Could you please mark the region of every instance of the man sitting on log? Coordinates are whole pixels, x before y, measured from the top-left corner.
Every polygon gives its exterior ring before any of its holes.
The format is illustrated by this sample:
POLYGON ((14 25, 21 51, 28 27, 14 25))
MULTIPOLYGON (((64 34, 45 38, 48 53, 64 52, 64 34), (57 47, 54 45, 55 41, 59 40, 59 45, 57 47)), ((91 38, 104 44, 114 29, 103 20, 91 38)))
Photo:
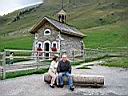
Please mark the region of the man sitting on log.
POLYGON ((67 77, 68 81, 68 86, 71 91, 74 91, 73 80, 72 81, 71 70, 71 66, 69 60, 67 59, 67 55, 66 54, 62 55, 62 60, 59 61, 57 69, 59 82, 59 85, 62 89, 64 85, 64 77, 67 77))

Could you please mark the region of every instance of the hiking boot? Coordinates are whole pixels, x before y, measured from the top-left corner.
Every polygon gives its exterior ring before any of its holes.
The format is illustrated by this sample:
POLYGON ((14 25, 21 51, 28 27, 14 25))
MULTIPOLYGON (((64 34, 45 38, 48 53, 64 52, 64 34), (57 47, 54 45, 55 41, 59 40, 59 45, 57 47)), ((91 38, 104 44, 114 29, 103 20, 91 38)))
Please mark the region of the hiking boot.
POLYGON ((73 91, 74 91, 74 86, 70 87, 70 90, 73 91))
POLYGON ((59 85, 55 85, 59 88, 61 86, 59 85))
POLYGON ((63 85, 58 86, 61 88, 62 88, 65 86, 63 85))
POLYGON ((52 88, 56 87, 54 85, 50 85, 51 89, 52 88))

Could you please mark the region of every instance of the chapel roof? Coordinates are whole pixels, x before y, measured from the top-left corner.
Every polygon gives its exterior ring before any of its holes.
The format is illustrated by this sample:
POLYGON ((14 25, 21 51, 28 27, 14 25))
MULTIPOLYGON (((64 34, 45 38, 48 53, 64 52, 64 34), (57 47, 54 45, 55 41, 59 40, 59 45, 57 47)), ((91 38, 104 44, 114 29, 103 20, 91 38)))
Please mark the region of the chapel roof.
POLYGON ((59 30, 60 30, 61 33, 65 33, 66 34, 75 36, 80 37, 84 37, 85 35, 79 31, 79 30, 72 26, 64 23, 62 23, 54 19, 48 17, 44 17, 43 19, 32 28, 30 32, 32 33, 36 33, 39 29, 40 28, 41 28, 45 21, 46 22, 47 21, 59 30))

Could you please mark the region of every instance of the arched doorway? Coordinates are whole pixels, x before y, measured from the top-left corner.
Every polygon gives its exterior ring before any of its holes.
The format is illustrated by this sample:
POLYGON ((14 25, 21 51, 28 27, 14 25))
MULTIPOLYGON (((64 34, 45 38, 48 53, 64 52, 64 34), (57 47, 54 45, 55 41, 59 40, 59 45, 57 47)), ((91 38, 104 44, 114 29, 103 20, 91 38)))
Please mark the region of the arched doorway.
POLYGON ((50 48, 51 44, 50 41, 45 41, 44 44, 44 53, 45 51, 44 56, 46 59, 49 59, 50 55, 50 52, 51 48, 50 50, 51 46, 50 48))

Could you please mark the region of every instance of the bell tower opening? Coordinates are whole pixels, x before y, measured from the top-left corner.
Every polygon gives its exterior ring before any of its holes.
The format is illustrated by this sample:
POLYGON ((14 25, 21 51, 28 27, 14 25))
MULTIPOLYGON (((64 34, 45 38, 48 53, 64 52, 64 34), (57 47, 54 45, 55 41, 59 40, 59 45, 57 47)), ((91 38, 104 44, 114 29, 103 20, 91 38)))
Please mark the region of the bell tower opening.
POLYGON ((58 16, 59 22, 64 23, 66 22, 66 15, 67 15, 65 11, 62 9, 61 10, 58 14, 58 16))

